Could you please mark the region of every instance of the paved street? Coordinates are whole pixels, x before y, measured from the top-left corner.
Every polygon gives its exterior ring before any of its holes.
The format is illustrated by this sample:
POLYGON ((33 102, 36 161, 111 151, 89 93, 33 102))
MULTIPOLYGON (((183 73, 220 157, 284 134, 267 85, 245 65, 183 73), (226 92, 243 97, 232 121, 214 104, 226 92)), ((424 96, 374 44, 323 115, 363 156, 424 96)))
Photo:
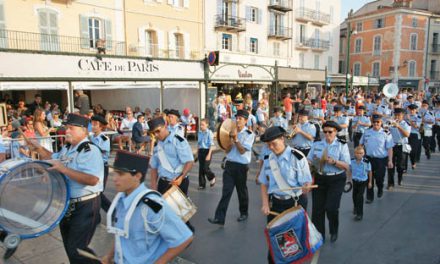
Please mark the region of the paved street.
MULTIPOLYGON (((353 221, 351 194, 344 194, 341 206, 339 240, 335 243, 326 243, 321 250, 319 263, 399 263, 440 264, 440 173, 440 153, 435 153, 430 161, 423 157, 417 168, 404 176, 403 186, 385 193, 382 199, 376 199, 372 205, 365 204, 363 221, 357 222, 353 221)), ((253 182, 256 171, 256 164, 253 160, 249 173, 248 182, 250 201, 250 216, 246 223, 238 223, 235 218, 239 216, 237 196, 234 194, 229 207, 226 224, 223 228, 209 224, 207 218, 213 216, 217 203, 220 199, 222 186, 220 162, 224 154, 220 152, 215 155, 211 166, 218 176, 218 181, 215 188, 197 191, 197 180, 198 162, 192 171, 190 191, 191 198, 198 207, 198 212, 191 221, 196 228, 196 237, 193 244, 184 253, 179 263, 266 263, 267 248, 263 232, 266 218, 260 213, 260 198, 259 187, 253 182)), ((51 264, 68 263, 63 248, 58 230, 54 230, 50 235, 23 242, 14 257, 5 263, 51 264)), ((105 226, 101 225, 94 237, 92 246, 100 256, 104 254, 112 244, 112 238, 105 232, 105 226)), ((112 198, 115 193, 110 181, 107 192, 112 198)))

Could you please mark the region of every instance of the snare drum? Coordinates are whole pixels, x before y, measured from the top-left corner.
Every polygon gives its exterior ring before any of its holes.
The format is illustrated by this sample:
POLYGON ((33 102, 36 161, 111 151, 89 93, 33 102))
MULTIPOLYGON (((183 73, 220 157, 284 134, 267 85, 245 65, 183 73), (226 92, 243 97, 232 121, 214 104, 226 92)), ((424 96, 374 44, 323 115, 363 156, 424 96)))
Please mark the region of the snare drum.
POLYGON ((303 261, 311 257, 322 245, 322 237, 311 222, 307 214, 301 206, 297 206, 285 211, 273 219, 266 227, 265 233, 269 246, 269 251, 274 263, 281 264, 295 263, 303 261))
POLYGON ((11 159, 0 164, 0 230, 8 234, 18 235, 21 239, 25 239, 37 237, 49 232, 56 227, 64 215, 68 207, 70 196, 67 180, 64 175, 56 171, 50 171, 46 170, 51 166, 48 162, 17 159, 11 159))
POLYGON ((179 188, 174 185, 171 186, 171 187, 163 196, 164 199, 176 214, 185 222, 189 221, 190 218, 196 213, 197 209, 197 208, 194 204, 179 188))

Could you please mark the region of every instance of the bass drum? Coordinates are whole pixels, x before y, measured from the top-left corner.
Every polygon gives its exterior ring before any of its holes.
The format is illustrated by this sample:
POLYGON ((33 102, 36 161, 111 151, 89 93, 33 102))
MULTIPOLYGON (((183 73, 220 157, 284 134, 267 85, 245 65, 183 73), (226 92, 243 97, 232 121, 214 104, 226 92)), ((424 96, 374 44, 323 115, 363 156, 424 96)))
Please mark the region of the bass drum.
POLYGON ((49 232, 58 225, 65 213, 68 207, 70 196, 67 179, 64 175, 56 171, 52 171, 46 170, 52 165, 43 161, 37 161, 12 159, 14 160, 8 160, 0 164, 0 229, 3 234, 19 236, 20 239, 25 239, 37 237, 49 232))

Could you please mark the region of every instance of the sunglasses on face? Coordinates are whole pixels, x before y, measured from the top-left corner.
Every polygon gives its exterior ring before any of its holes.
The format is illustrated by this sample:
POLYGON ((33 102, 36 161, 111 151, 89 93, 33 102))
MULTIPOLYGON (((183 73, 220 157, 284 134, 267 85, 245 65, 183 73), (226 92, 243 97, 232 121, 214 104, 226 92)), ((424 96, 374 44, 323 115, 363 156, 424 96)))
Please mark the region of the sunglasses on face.
POLYGON ((328 134, 330 134, 334 132, 335 131, 328 130, 324 130, 323 133, 328 134))

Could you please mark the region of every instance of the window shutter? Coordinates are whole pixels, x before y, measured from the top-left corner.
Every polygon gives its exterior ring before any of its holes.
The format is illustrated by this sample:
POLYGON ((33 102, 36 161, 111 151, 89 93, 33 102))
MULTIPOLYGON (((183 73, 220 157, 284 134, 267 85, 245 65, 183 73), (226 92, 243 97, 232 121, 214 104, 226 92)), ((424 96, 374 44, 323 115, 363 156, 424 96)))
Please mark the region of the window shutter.
POLYGON ((176 53, 176 47, 175 43, 176 41, 175 36, 173 32, 168 32, 168 57, 170 58, 174 58, 176 53))
POLYGON ((258 24, 261 24, 262 22, 262 11, 259 7, 258 9, 258 13, 257 20, 258 24))
POLYGON ((164 43, 165 43, 164 36, 164 32, 161 30, 157 29, 156 31, 157 35, 157 41, 158 53, 158 57, 163 57, 164 43))
POLYGON ((247 21, 251 21, 251 8, 250 6, 246 6, 246 19, 247 21))
POLYGON ((231 3, 232 7, 232 17, 237 17, 237 3, 233 2, 231 3))
POLYGON ((184 4, 183 2, 184 5, 184 8, 189 8, 189 0, 184 0, 184 4))
POLYGON ((82 48, 86 49, 90 47, 90 42, 89 44, 90 38, 88 28, 88 17, 87 17, 80 15, 80 31, 81 41, 80 39, 81 44, 81 48, 82 48))
POLYGON ((190 52, 191 54, 190 43, 190 34, 188 33, 184 33, 183 36, 183 42, 185 55, 184 56, 185 59, 190 59, 191 55, 190 52))
POLYGON ((113 45, 112 32, 112 24, 111 20, 105 20, 105 36, 106 50, 112 50, 113 45))
POLYGON ((3 48, 8 48, 7 34, 5 30, 6 30, 5 21, 4 9, 4 5, 2 1, 0 1, 0 47, 3 48))
POLYGON ((3 1, 0 0, 0 24, 4 24, 5 22, 4 8, 4 4, 3 1))

